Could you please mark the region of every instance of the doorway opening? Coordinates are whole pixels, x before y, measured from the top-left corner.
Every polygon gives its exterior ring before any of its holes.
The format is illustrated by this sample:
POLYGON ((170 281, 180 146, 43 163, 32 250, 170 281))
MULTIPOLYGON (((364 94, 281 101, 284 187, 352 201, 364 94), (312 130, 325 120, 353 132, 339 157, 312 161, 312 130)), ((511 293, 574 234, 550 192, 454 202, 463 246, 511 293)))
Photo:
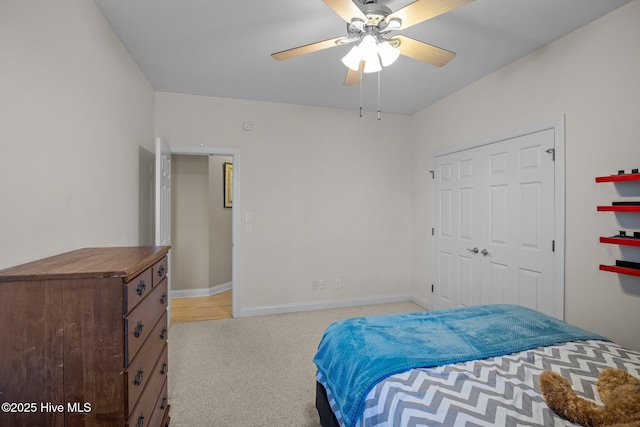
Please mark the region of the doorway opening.
MULTIPOLYGON (((240 305, 240 289, 237 271, 237 245, 235 245, 237 217, 239 210, 240 165, 238 149, 214 147, 169 147, 157 138, 156 145, 156 244, 171 245, 170 261, 173 280, 169 279, 169 294, 172 299, 220 295, 226 292, 231 302, 231 316, 237 317, 240 305), (187 235, 177 237, 177 242, 172 241, 173 215, 174 205, 198 205, 200 210, 194 217, 200 217, 199 227, 187 227, 187 235), (178 197, 187 199, 177 201, 173 195, 174 167, 173 156, 179 160, 177 180, 183 184, 191 181, 200 182, 200 186, 181 194, 178 189, 178 197), (212 227, 209 220, 218 223, 214 216, 209 218, 209 205, 215 205, 230 219, 230 226, 227 218, 226 223, 212 227), (180 244, 180 240, 189 240, 189 233, 200 245, 200 251, 187 248, 180 244), (224 242, 212 250, 207 243, 214 232, 214 239, 224 242), (193 269, 196 273, 188 272, 186 282, 182 279, 184 269, 193 269), (226 168, 227 187, 225 196, 225 187, 224 162, 233 168, 226 168), (214 270, 215 281, 210 280, 210 270, 214 270), (210 253, 215 259, 214 263, 209 267, 210 253), (200 199, 193 200, 194 194, 201 194, 200 199), (212 184, 208 183, 210 174, 212 179, 212 184), (218 167, 220 160, 224 166, 218 167), (209 186, 213 191, 209 195, 209 186), (178 264, 174 263, 177 256, 178 264), (180 170, 185 173, 180 176, 180 170)), ((170 299, 169 308, 170 317, 173 309, 170 299)), ((185 215, 180 212, 177 219, 185 215)))
POLYGON ((172 267, 174 278, 171 295, 172 301, 172 321, 179 322, 205 320, 213 320, 232 317, 232 198, 230 192, 232 185, 232 168, 233 160, 232 156, 173 154, 172 159, 171 221, 173 257, 172 267))

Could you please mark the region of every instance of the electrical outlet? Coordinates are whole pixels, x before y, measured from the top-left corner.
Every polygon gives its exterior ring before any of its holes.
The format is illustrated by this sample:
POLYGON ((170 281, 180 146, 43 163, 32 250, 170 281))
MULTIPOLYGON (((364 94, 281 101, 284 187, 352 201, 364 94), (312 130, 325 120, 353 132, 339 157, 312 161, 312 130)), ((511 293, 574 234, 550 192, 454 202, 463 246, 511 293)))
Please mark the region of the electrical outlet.
POLYGON ((320 280, 319 283, 319 289, 325 289, 325 284, 324 280, 320 280))
POLYGON ((311 289, 314 290, 316 290, 318 286, 318 282, 316 281, 312 281, 312 285, 311 289))
POLYGON ((337 278, 335 282, 335 288, 337 289, 341 288, 341 279, 339 278, 337 278))

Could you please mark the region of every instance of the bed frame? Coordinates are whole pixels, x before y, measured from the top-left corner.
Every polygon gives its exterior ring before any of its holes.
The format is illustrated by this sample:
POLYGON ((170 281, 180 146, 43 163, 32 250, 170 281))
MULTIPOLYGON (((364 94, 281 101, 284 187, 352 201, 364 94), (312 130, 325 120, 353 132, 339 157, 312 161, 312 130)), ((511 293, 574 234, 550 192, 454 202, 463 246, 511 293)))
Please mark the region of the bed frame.
POLYGON ((326 390, 320 382, 316 382, 316 406, 320 419, 322 427, 340 427, 336 417, 332 410, 328 401, 326 390))

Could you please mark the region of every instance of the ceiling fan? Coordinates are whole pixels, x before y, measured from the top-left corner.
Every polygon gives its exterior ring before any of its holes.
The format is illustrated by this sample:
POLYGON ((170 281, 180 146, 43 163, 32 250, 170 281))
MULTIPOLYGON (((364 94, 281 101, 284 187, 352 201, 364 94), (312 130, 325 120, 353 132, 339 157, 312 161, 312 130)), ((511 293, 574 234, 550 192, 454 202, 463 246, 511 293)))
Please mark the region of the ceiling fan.
POLYGON ((279 61, 333 47, 359 42, 341 61, 349 68, 344 83, 345 85, 360 84, 361 74, 380 71, 382 67, 391 65, 400 54, 441 68, 454 57, 456 53, 401 35, 393 35, 394 31, 402 30, 472 2, 473 0, 417 0, 393 12, 389 7, 374 0, 323 0, 332 10, 347 22, 347 36, 334 38, 278 52, 270 56, 279 61))

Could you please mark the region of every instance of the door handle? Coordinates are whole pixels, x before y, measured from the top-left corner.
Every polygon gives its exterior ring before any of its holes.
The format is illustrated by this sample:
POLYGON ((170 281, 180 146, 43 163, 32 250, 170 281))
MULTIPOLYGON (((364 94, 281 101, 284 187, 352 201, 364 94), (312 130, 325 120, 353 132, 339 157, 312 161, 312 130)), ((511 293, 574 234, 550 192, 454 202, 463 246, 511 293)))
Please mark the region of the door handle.
POLYGON ((480 253, 484 256, 486 256, 490 254, 486 249, 483 249, 480 253))
POLYGON ((469 252, 476 254, 478 254, 479 251, 477 247, 475 247, 472 249, 467 248, 466 250, 469 252))

